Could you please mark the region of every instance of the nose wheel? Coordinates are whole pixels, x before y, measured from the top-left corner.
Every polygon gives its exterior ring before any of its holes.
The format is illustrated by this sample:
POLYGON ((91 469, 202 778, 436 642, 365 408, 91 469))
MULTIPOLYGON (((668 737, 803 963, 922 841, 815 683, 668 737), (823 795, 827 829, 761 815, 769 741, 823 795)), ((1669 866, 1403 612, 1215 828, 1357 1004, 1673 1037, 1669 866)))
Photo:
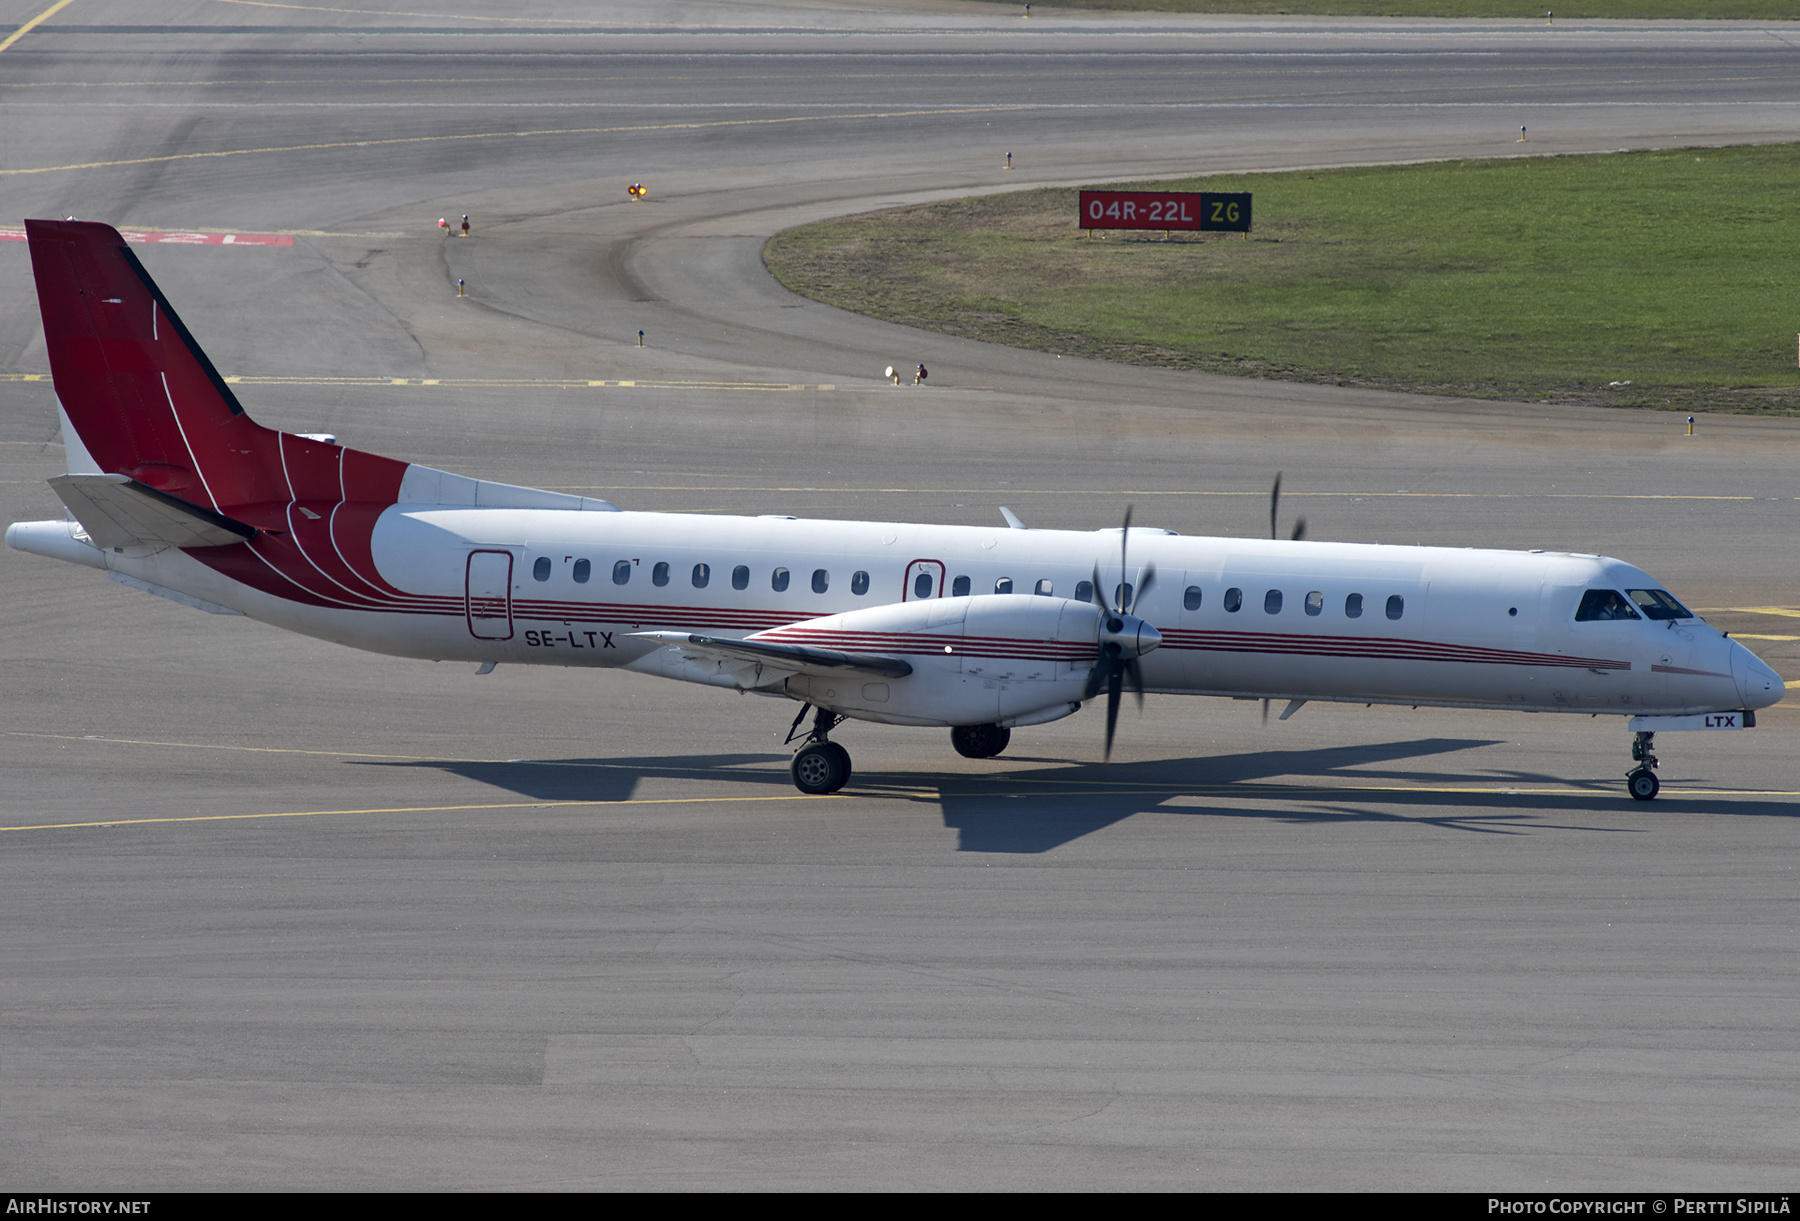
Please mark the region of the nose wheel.
POLYGON ((1632 758, 1639 764, 1626 776, 1628 791, 1633 798, 1640 801, 1652 801, 1659 792, 1660 784, 1655 772, 1658 761, 1652 750, 1654 733, 1640 731, 1635 736, 1632 747, 1632 758))
MULTIPOLYGON (((808 795, 825 795, 843 789, 852 775, 852 763, 848 752, 840 745, 828 740, 828 733, 845 718, 821 708, 816 710, 813 726, 805 742, 795 754, 790 766, 790 775, 797 790, 808 795)), ((792 741, 810 705, 802 707, 789 731, 788 742, 792 741)))

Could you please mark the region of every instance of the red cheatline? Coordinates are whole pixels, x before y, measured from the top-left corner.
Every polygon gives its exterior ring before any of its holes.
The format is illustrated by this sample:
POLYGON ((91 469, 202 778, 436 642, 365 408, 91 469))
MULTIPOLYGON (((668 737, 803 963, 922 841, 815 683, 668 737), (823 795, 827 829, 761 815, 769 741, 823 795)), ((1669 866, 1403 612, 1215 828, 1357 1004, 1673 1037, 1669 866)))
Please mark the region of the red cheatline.
MULTIPOLYGON (((122 230, 121 234, 129 244, 239 245, 288 247, 293 245, 293 236, 285 234, 260 234, 140 231, 122 230)), ((23 229, 0 229, 0 241, 24 241, 26 236, 23 229)))

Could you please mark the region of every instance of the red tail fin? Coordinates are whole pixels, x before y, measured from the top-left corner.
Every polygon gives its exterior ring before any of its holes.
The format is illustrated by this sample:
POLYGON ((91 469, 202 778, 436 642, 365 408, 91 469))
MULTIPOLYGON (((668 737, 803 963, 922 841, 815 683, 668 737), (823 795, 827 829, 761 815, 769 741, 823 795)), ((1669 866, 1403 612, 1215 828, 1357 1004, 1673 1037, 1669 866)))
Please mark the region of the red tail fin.
POLYGON ((56 392, 81 441, 103 471, 123 475, 196 504, 251 521, 266 515, 252 509, 300 500, 393 503, 406 467, 403 463, 273 431, 254 423, 116 229, 95 222, 25 221, 56 392))

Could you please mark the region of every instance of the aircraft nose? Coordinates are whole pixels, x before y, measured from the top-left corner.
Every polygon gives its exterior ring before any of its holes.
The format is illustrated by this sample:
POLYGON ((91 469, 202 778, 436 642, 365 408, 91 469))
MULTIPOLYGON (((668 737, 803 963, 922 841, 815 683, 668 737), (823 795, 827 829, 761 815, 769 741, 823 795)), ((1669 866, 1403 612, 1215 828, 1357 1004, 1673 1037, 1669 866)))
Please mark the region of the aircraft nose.
POLYGON ((1783 680, 1768 666, 1740 643, 1732 641, 1731 670, 1745 707, 1751 709, 1767 707, 1780 701, 1786 692, 1783 680))

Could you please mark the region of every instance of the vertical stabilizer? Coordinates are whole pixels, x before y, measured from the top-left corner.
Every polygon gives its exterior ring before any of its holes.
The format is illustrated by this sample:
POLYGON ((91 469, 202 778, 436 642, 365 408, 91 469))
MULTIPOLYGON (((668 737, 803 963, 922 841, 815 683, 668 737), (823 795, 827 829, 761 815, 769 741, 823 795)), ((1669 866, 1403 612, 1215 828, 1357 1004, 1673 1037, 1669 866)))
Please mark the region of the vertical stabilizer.
POLYGON ((63 413, 71 467, 85 455, 89 473, 117 474, 212 511, 259 517, 253 510, 299 500, 393 504, 406 464, 284 434, 256 425, 117 230, 100 223, 27 219, 26 226, 54 384, 63 413))

